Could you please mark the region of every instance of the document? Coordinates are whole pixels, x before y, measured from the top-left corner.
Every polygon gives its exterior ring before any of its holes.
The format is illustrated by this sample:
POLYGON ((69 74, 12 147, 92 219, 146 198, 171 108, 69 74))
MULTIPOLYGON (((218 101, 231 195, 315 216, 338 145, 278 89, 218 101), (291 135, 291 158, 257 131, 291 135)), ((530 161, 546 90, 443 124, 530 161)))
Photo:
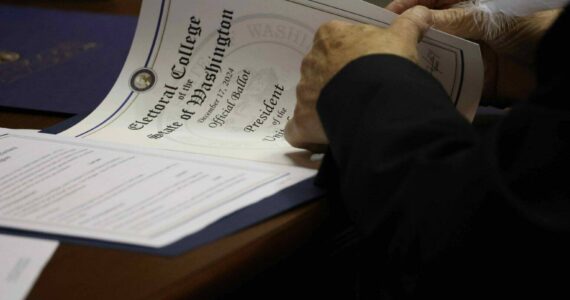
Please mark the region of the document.
MULTIPOLYGON (((385 27, 394 19, 394 14, 363 1, 263 0, 162 0, 144 1, 134 41, 124 68, 111 92, 96 110, 81 122, 62 134, 69 136, 188 152, 289 165, 304 165, 308 156, 298 149, 291 147, 284 139, 284 126, 292 116, 296 100, 295 91, 302 59, 310 49, 315 31, 323 22, 339 19, 355 23, 368 23, 385 27)), ((480 98, 483 74, 479 45, 431 29, 420 44, 421 65, 440 81, 458 110, 468 118, 472 118, 480 98)))
POLYGON ((58 245, 57 241, 35 239, 11 236, 0 234, 0 300, 15 300, 24 299, 32 288, 44 267, 52 256, 58 245))
MULTIPOLYGON (((0 130, 0 227, 4 227, 152 247, 163 247, 193 233, 239 209, 246 207, 314 175, 318 163, 310 159, 310 153, 291 147, 284 139, 284 128, 295 107, 295 90, 303 57, 310 50, 315 31, 322 23, 335 19, 372 24, 387 27, 395 15, 362 1, 264 0, 145 0, 143 4, 131 50, 115 85, 96 110, 78 124, 57 136, 0 130)), ((473 117, 481 92, 483 71, 479 47, 475 44, 431 29, 420 44, 421 66, 433 74, 443 85, 457 109, 468 118, 473 117)))
POLYGON ((288 186, 295 184, 314 175, 315 171, 307 168, 212 157, 197 154, 145 149, 45 134, 0 130, 0 227, 103 240, 152 247, 162 247, 199 230, 228 214, 265 198, 288 186))

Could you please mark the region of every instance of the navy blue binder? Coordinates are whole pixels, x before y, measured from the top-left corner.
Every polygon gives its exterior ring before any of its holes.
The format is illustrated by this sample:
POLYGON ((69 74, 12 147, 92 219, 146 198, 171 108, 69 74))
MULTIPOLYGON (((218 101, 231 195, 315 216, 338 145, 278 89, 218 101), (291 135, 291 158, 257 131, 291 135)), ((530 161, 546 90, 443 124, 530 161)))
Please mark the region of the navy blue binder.
MULTIPOLYGON (((299 206, 324 195, 324 191, 313 184, 314 178, 309 178, 295 185, 285 189, 252 205, 239 210, 217 221, 198 232, 183 238, 171 244, 161 248, 156 248, 109 242, 99 240, 79 238, 70 236, 55 235, 0 227, 0 233, 13 234, 32 237, 55 239, 65 242, 86 245, 133 251, 166 256, 175 256, 226 236, 299 206)), ((72 126, 86 115, 77 115, 53 127, 45 129, 41 132, 55 134, 72 126)))
MULTIPOLYGON (((256 224, 262 221, 299 206, 324 195, 324 191, 313 184, 314 178, 309 178, 295 185, 285 189, 252 205, 245 207, 215 222, 198 232, 185 237, 171 244, 161 248, 156 248, 109 242, 98 240, 59 235, 55 235, 0 227, 0 233, 13 234, 32 237, 55 239, 65 242, 94 246, 140 252, 151 254, 169 256, 178 255, 195 248, 256 224)), ((50 128, 45 129, 41 132, 55 134, 69 128, 86 116, 80 114, 50 128)))
POLYGON ((0 5, 0 51, 16 53, 20 56, 19 60, 0 63, 0 107, 5 107, 50 112, 73 114, 90 112, 102 101, 110 90, 119 74, 126 59, 136 29, 137 17, 51 10, 0 5))
POLYGON ((322 195, 323 191, 314 186, 313 179, 308 179, 302 182, 283 190, 276 194, 235 212, 223 218, 194 234, 185 237, 171 244, 161 248, 156 248, 109 242, 99 240, 79 238, 70 236, 55 235, 5 228, 0 227, 0 233, 4 233, 25 236, 58 240, 69 243, 140 252, 157 255, 168 256, 172 256, 179 255, 185 252, 214 241, 284 212, 316 198, 322 195))

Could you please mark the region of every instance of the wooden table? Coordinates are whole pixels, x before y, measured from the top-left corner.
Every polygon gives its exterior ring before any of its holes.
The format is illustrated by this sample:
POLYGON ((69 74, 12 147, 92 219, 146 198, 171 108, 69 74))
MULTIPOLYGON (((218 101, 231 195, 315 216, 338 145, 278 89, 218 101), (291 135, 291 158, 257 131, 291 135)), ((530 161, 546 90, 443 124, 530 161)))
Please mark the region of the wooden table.
MULTIPOLYGON (((310 237, 324 220, 326 213, 324 201, 315 201, 217 241, 176 257, 162 257, 132 252, 62 243, 46 267, 29 295, 29 299, 196 299, 219 297, 293 252, 310 237)), ((18 0, 0 0, 0 4, 10 4, 53 8, 71 10, 84 10, 111 13, 137 15, 140 7, 140 0, 76 0, 64 1, 18 0)), ((0 127, 15 128, 43 128, 59 123, 70 116, 0 108, 0 127)))

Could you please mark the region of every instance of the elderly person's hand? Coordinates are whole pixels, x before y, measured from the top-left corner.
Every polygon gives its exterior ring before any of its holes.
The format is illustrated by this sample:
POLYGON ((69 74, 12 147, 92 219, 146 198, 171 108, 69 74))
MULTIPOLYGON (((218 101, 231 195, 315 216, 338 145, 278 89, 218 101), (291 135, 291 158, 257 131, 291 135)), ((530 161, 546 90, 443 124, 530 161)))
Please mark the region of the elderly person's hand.
POLYGON ((436 9, 432 11, 433 23, 435 28, 457 36, 479 42, 481 46, 485 67, 485 80, 482 103, 498 106, 508 106, 516 101, 525 100, 535 88, 534 53, 539 42, 543 35, 557 17, 560 11, 554 10, 539 12, 532 15, 521 17, 514 16, 506 18, 502 15, 491 16, 468 5, 471 1, 449 0, 394 0, 386 8, 396 13, 401 13, 414 6, 421 5, 436 9), (449 7, 454 4, 458 7, 449 7))
POLYGON ((297 102, 293 117, 288 123, 285 129, 285 137, 290 144, 296 147, 303 148, 316 152, 324 151, 328 142, 316 110, 316 104, 321 91, 328 81, 348 63, 360 57, 373 54, 389 54, 401 56, 415 62, 418 60, 417 44, 421 39, 424 33, 431 25, 431 15, 429 10, 424 7, 419 6, 407 11, 397 18, 389 28, 384 29, 369 25, 347 23, 340 21, 332 21, 321 26, 315 35, 313 47, 303 60, 301 68, 301 78, 297 88, 297 102))
POLYGON ((465 1, 463 0, 394 0, 386 6, 386 9, 396 13, 400 14, 409 9, 415 6, 420 5, 433 9, 443 9, 451 7, 449 6, 465 1))

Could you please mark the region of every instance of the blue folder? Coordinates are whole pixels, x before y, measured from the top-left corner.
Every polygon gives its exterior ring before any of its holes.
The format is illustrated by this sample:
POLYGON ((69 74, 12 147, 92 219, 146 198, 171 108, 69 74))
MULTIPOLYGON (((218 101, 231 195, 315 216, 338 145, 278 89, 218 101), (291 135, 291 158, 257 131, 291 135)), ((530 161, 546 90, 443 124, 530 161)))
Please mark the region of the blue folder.
MULTIPOLYGON (((111 242, 107 242, 99 240, 81 238, 70 236, 57 235, 0 227, 0 233, 4 233, 41 238, 54 239, 70 243, 133 251, 166 256, 173 256, 178 255, 241 230, 299 206, 324 195, 324 191, 313 184, 314 179, 310 178, 283 190, 252 205, 248 206, 222 218, 198 232, 185 237, 171 244, 161 248, 156 248, 111 242)), ((63 131, 82 119, 86 115, 77 115, 53 127, 43 130, 44 133, 57 133, 63 131)))
POLYGON ((291 209, 316 198, 322 195, 323 191, 317 188, 313 183, 313 179, 309 179, 283 190, 278 193, 252 205, 237 211, 219 220, 196 233, 185 237, 171 244, 161 248, 155 248, 110 242, 105 241, 67 236, 48 234, 0 227, 0 233, 19 235, 24 236, 58 240, 63 242, 84 245, 132 251, 165 256, 174 256, 178 255, 219 239, 291 209))
POLYGON ((92 111, 105 97, 112 87, 124 64, 136 29, 137 17, 51 10, 0 5, 0 51, 17 53, 21 56, 18 61, 0 63, 0 107, 4 107, 70 114, 85 113, 92 111))

